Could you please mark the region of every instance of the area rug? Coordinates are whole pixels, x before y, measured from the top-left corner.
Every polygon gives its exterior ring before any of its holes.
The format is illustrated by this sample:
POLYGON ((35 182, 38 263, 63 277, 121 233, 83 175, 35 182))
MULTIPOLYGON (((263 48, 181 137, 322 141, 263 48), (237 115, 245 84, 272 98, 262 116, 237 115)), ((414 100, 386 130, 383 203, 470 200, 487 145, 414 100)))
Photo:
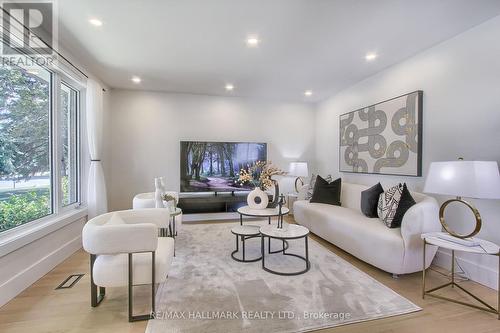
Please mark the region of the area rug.
MULTIPOLYGON (((157 294, 157 306, 154 319, 149 321, 146 332, 150 333, 171 332, 249 332, 303 332, 415 312, 422 309, 369 276, 310 238, 309 245, 310 270, 304 274, 296 276, 282 276, 269 273, 263 270, 261 261, 250 263, 241 263, 232 259, 230 254, 235 248, 235 237, 230 230, 238 223, 222 223, 218 224, 184 224, 176 240, 176 254, 167 281, 159 287, 157 294)), ((280 253, 266 256, 266 266, 279 271, 299 271, 305 268, 304 262, 292 256, 284 256, 280 253)), ((246 258, 257 258, 260 254, 261 245, 260 238, 246 240, 246 258)), ((304 255, 304 239, 290 241, 288 252, 304 255)), ((282 246, 280 241, 274 239, 270 247, 275 250, 282 246)), ((247 224, 263 224, 267 222, 252 221, 247 224)))

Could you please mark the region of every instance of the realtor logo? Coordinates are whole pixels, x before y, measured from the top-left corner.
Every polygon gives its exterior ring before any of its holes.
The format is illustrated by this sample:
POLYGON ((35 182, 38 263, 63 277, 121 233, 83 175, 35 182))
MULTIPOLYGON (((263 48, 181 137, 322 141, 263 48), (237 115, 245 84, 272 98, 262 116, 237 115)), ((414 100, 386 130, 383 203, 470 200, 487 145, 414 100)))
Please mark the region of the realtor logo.
POLYGON ((35 2, 7 1, 2 2, 2 14, 3 46, 2 51, 3 55, 32 54, 47 55, 52 54, 54 25, 53 3, 45 1, 35 2))

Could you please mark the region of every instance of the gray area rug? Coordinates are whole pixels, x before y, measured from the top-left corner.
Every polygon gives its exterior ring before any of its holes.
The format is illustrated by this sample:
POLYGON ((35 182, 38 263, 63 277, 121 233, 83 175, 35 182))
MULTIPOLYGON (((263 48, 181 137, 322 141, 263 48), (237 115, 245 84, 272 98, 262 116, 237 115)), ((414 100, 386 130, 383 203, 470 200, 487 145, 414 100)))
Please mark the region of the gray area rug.
MULTIPOLYGON (((260 261, 252 263, 241 263, 231 259, 230 254, 235 248, 235 237, 230 231, 237 223, 215 224, 184 224, 176 240, 176 255, 167 281, 158 288, 156 318, 149 321, 146 333, 171 332, 302 332, 404 314, 421 310, 418 306, 372 278, 313 240, 309 238, 309 254, 312 268, 306 273, 298 276, 278 276, 262 270, 260 261)), ((297 258, 277 253, 266 257, 266 267, 283 271, 302 270, 305 264, 297 258)), ((246 259, 260 256, 260 238, 246 240, 246 259)), ((290 241, 288 252, 304 255, 304 239, 290 241)), ((273 239, 272 250, 278 250, 282 242, 273 239)), ((267 222, 250 221, 245 224, 263 224, 267 222)))

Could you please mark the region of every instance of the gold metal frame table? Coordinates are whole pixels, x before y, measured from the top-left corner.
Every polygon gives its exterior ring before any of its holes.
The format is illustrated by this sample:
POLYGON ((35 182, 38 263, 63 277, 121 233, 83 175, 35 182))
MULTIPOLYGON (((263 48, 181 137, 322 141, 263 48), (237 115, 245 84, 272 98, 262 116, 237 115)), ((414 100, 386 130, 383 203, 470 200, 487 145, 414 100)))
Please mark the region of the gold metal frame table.
POLYGON ((433 233, 426 233, 421 235, 424 244, 423 249, 423 268, 422 272, 423 276, 422 283, 422 298, 424 299, 426 295, 481 310, 496 314, 500 321, 500 247, 497 245, 491 242, 477 238, 471 238, 479 245, 473 246, 468 246, 441 238, 439 236, 448 234, 441 232, 435 232, 433 233), (455 251, 465 252, 479 254, 494 255, 499 257, 499 271, 497 303, 497 307, 496 309, 455 282, 455 251), (427 290, 425 285, 426 277, 425 261, 427 245, 437 246, 451 250, 452 255, 451 272, 451 281, 447 283, 431 289, 427 290), (433 292, 449 286, 454 287, 455 286, 479 302, 483 306, 460 301, 439 295, 432 294, 433 292))

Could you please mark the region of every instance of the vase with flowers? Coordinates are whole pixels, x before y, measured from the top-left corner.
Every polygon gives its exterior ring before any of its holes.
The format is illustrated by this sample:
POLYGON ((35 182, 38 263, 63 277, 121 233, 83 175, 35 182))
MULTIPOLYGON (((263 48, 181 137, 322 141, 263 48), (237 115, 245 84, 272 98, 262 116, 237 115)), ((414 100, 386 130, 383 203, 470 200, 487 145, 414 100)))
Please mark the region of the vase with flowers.
POLYGON ((277 181, 272 179, 273 176, 287 174, 277 167, 273 166, 271 162, 261 161, 257 161, 252 165, 240 170, 238 181, 241 185, 250 184, 254 186, 254 190, 250 192, 247 198, 247 203, 250 208, 255 209, 275 208, 279 198, 279 189, 277 181), (265 191, 273 187, 275 188, 275 194, 273 198, 273 202, 269 203, 269 199, 268 195, 265 191))
POLYGON ((164 194, 162 197, 163 202, 163 206, 166 208, 168 208, 170 213, 174 213, 176 209, 177 202, 175 197, 169 194, 164 194))

